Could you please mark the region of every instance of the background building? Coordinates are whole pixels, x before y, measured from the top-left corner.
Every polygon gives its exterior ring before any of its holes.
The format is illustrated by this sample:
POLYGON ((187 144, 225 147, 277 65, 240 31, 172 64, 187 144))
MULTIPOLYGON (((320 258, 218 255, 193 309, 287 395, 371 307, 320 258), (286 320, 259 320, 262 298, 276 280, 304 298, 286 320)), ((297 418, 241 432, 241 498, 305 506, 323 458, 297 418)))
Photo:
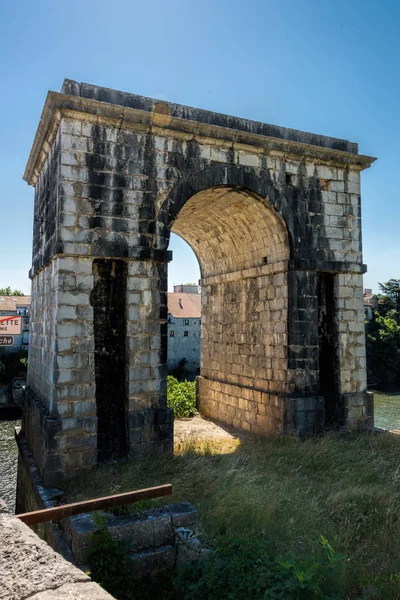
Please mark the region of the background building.
POLYGON ((201 320, 201 297, 199 293, 199 287, 194 284, 190 284, 174 286, 174 293, 168 293, 168 369, 169 373, 173 373, 193 376, 199 373, 200 369, 200 342, 201 320))
POLYGON ((31 300, 30 296, 0 296, 0 318, 4 316, 22 315, 22 328, 21 335, 14 335, 14 344, 11 346, 2 346, 3 350, 9 352, 14 352, 23 349, 27 350, 29 343, 29 324, 30 306, 31 300))
POLYGON ((200 286, 194 283, 188 283, 190 284, 186 284, 174 285, 174 293, 183 293, 196 294, 200 294, 200 286))
POLYGON ((373 313, 378 309, 378 303, 379 301, 378 296, 372 293, 372 289, 364 289, 363 293, 364 307, 365 317, 367 321, 371 321, 373 317, 373 313))

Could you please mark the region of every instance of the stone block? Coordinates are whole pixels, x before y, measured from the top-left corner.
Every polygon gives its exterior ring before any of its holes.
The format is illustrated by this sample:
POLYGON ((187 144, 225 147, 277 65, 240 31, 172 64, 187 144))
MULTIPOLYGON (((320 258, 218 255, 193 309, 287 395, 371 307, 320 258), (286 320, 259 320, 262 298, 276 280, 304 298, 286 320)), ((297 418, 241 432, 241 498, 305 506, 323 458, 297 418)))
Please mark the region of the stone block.
POLYGON ((30 600, 111 600, 114 598, 95 582, 81 582, 77 583, 69 583, 62 585, 58 588, 40 592, 30 597, 30 600))
POLYGON ((142 579, 148 577, 152 578, 163 572, 172 570, 175 562, 175 549, 169 545, 168 545, 157 548, 133 553, 129 557, 133 564, 133 576, 138 579, 142 579))
POLYGON ((18 519, 7 514, 0 513, 0 547, 8 551, 0 553, 0 598, 6 600, 25 600, 48 590, 55 590, 65 584, 81 583, 90 582, 89 577, 68 562, 55 552, 28 527, 18 519))
POLYGON ((187 528, 182 527, 177 529, 175 534, 176 540, 176 557, 175 561, 176 567, 179 570, 194 562, 207 560, 212 551, 203 545, 199 538, 197 538, 191 530, 187 528))
POLYGON ((190 529, 195 530, 196 528, 198 517, 198 511, 190 503, 186 502, 182 502, 170 505, 165 508, 172 519, 172 526, 174 530, 180 527, 185 527, 190 529))

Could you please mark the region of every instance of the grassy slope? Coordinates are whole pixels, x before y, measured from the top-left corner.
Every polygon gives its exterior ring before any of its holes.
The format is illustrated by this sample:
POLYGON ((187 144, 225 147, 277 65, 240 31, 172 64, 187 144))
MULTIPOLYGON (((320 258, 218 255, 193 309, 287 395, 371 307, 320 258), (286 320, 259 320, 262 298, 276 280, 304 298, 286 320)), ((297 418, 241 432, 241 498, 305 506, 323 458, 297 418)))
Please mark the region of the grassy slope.
POLYGON ((176 449, 174 457, 156 453, 146 458, 132 458, 123 463, 103 465, 69 483, 68 499, 81 499, 165 483, 173 483, 174 496, 154 502, 151 506, 187 499, 199 509, 203 537, 212 545, 220 535, 250 536, 255 532, 269 539, 278 553, 286 555, 292 550, 303 556, 313 551, 321 534, 327 537, 334 548, 349 557, 350 587, 366 578, 400 572, 400 435, 349 434, 302 441, 294 438, 254 439, 237 442, 187 443, 176 449))

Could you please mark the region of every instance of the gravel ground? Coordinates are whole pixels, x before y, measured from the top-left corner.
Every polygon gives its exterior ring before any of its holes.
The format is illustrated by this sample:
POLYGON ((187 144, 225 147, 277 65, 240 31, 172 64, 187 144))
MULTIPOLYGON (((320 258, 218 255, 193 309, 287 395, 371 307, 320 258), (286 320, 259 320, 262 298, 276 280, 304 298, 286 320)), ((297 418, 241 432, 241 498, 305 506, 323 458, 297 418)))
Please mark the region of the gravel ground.
POLYGON ((16 480, 17 476, 17 460, 18 454, 14 434, 15 427, 19 426, 21 422, 13 420, 14 421, 0 421, 0 497, 4 499, 11 513, 15 513, 16 480))
POLYGON ((174 427, 174 437, 175 443, 192 439, 195 440, 233 440, 239 438, 245 438, 249 436, 244 431, 238 430, 230 426, 209 420, 197 414, 194 418, 175 420, 174 427))

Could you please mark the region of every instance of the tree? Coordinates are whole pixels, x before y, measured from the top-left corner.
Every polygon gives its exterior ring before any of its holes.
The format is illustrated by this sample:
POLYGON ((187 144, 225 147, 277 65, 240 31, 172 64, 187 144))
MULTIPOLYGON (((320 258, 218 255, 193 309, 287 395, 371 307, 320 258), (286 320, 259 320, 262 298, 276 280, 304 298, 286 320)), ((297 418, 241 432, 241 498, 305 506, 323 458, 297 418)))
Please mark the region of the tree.
POLYGON ((15 289, 13 292, 10 286, 9 286, 5 288, 0 288, 0 296, 24 296, 24 293, 21 291, 15 289))
POLYGON ((398 324, 400 320, 400 279, 391 279, 385 283, 379 283, 379 286, 382 293, 379 296, 379 313, 383 315, 388 315, 390 311, 395 311, 393 315, 398 324))
POLYGON ((367 364, 368 379, 370 383, 377 383, 387 381, 391 381, 400 378, 400 327, 393 315, 394 311, 390 311, 390 313, 386 316, 375 313, 373 320, 368 323, 366 342, 367 364))
POLYGON ((378 308, 374 313, 373 319, 366 323, 366 340, 367 362, 368 382, 373 383, 392 381, 400 379, 400 279, 391 279, 385 283, 379 283, 380 290, 378 308))

